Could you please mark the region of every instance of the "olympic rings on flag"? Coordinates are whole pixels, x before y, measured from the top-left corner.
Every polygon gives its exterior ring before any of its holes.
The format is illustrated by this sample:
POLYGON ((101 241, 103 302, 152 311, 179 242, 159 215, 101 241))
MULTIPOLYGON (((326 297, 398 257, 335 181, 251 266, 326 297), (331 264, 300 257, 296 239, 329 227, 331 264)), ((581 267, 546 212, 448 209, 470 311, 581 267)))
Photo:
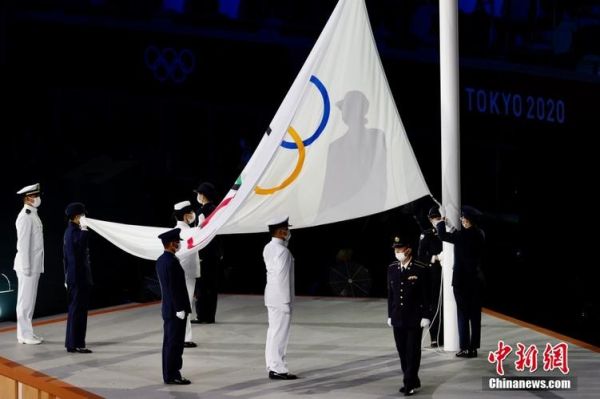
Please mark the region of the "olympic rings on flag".
POLYGON ((294 141, 298 149, 298 158, 297 163, 294 169, 290 175, 279 185, 274 187, 268 188, 262 188, 257 186, 254 190, 256 194, 263 195, 273 194, 275 192, 283 189, 290 185, 298 176, 302 168, 305 158, 305 147, 301 138, 292 126, 288 127, 288 132, 294 141))
POLYGON ((179 84, 185 81, 188 75, 194 71, 196 62, 194 53, 189 49, 184 48, 178 51, 172 48, 165 48, 161 50, 155 46, 150 46, 146 48, 144 55, 144 60, 146 67, 152 71, 154 76, 158 81, 163 82, 169 79, 175 83, 179 84))
MULTIPOLYGON (((315 131, 310 137, 303 141, 304 146, 308 146, 314 142, 322 133, 326 125, 327 125, 330 114, 330 101, 327 90, 323 84, 316 76, 312 75, 309 81, 316 86, 320 93, 323 99, 323 113, 321 121, 319 125, 315 131)), ((297 143, 291 142, 283 141, 281 145, 285 148, 290 149, 294 149, 298 148, 297 143)))
POLYGON ((294 141, 292 142, 282 141, 281 146, 287 149, 298 149, 298 158, 296 166, 292 172, 280 185, 268 188, 262 188, 258 186, 254 189, 255 193, 259 195, 267 195, 272 194, 287 187, 297 178, 301 171, 305 160, 305 148, 311 144, 322 134, 330 116, 330 100, 326 88, 316 76, 312 75, 310 80, 318 89, 323 99, 323 113, 321 121, 314 133, 306 140, 302 140, 300 136, 292 126, 288 127, 287 131, 294 141))

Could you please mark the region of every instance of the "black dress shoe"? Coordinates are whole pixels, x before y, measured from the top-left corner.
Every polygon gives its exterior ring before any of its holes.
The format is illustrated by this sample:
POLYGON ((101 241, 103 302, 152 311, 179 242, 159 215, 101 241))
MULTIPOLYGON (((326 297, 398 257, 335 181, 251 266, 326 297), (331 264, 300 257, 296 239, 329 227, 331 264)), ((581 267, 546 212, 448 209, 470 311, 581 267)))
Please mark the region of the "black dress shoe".
POLYGON ((472 358, 478 357, 477 356, 477 350, 475 349, 471 350, 469 350, 469 356, 467 357, 472 358))
POLYGON ((431 347, 433 348, 437 348, 439 346, 437 342, 438 341, 432 341, 431 343, 431 347))
POLYGON ((179 378, 177 378, 172 380, 166 381, 165 384, 169 384, 170 385, 174 384, 177 385, 187 385, 191 384, 191 381, 183 377, 179 378))
POLYGON ((417 392, 416 389, 413 388, 409 390, 405 392, 404 391, 404 396, 411 396, 415 394, 417 392))
POLYGON ((457 352, 455 356, 458 357, 464 358, 468 358, 470 357, 470 353, 469 350, 459 350, 461 351, 457 352))
MULTIPOLYGON (((399 390, 400 393, 405 393, 406 391, 406 387, 404 386, 402 386, 399 390)), ((422 386, 418 385, 411 389, 416 391, 415 392, 422 386)))
POLYGON ((190 322, 196 324, 200 324, 201 322, 200 320, 196 319, 191 319, 190 322))
POLYGON ((197 347, 197 344, 194 342, 188 341, 190 342, 184 342, 184 348, 192 348, 197 347))
POLYGON ((294 380, 298 378, 296 375, 289 373, 278 373, 273 371, 269 371, 269 377, 270 379, 283 380, 294 380))
POLYGON ((67 351, 71 353, 93 353, 92 350, 85 348, 67 348, 67 351))

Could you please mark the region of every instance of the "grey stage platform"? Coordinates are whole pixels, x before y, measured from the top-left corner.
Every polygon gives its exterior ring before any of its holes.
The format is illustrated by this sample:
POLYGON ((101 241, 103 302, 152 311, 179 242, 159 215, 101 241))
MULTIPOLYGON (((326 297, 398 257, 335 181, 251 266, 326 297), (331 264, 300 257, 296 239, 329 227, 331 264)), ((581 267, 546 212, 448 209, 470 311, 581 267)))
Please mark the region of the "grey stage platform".
MULTIPOLYGON (((194 383, 188 386, 164 386, 161 377, 162 323, 159 304, 90 316, 87 337, 88 346, 95 351, 92 355, 70 354, 63 348, 65 321, 38 326, 35 331, 45 337, 45 343, 38 346, 19 345, 16 340, 14 331, 0 333, 0 352, 3 356, 107 398, 132 398, 147 399, 170 398, 184 399, 203 398, 227 399, 272 398, 339 398, 350 399, 398 397, 401 375, 399 363, 394 347, 391 329, 386 326, 386 301, 381 299, 297 298, 288 355, 289 368, 303 378, 295 381, 272 381, 267 379, 264 364, 264 347, 266 328, 266 312, 260 296, 239 296, 221 295, 219 301, 216 325, 194 325, 194 338, 200 347, 185 350, 183 374, 194 383)), ((573 345, 569 348, 571 375, 577 378, 577 389, 572 391, 511 391, 495 392, 482 390, 482 377, 495 375, 494 367, 485 360, 489 350, 496 350, 499 338, 514 346, 517 341, 537 345, 541 355, 546 341, 556 344, 559 340, 484 314, 482 347, 478 359, 456 359, 453 354, 424 349, 420 375, 423 387, 415 398, 600 398, 600 356, 596 353, 573 345)), ((505 363, 508 375, 517 375, 512 364, 516 358, 510 357, 510 363, 505 363)), ((4 322, 0 328, 11 325, 4 322)))

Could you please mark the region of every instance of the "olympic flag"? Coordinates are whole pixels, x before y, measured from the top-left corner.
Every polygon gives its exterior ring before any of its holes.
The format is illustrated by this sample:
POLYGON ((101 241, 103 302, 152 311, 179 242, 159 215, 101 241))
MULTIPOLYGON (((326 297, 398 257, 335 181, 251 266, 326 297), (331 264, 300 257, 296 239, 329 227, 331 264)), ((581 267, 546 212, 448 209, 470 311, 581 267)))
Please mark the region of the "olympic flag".
MULTIPOLYGON (((407 137, 391 93, 374 41, 364 0, 340 0, 302 68, 288 92, 253 155, 231 189, 217 208, 199 227, 181 233, 185 242, 178 256, 203 248, 217 234, 249 233, 267 231, 266 223, 274 214, 289 215, 294 228, 314 226, 361 217, 394 208, 430 194, 407 137)), ((167 228, 131 226, 89 219, 89 226, 125 251, 147 259, 156 259, 162 252, 162 246, 156 236, 167 228)))

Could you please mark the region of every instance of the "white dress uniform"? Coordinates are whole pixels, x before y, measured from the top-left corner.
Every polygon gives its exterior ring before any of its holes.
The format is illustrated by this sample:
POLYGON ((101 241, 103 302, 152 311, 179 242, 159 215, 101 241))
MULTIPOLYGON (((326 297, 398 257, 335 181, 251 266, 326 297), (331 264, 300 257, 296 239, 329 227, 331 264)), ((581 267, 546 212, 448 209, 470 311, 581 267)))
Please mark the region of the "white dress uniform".
POLYGON ((268 328, 266 341, 265 356, 267 370, 279 373, 288 373, 286 358, 287 347, 289 339, 291 316, 295 293, 294 284, 294 259, 288 248, 286 241, 273 236, 271 241, 264 247, 263 256, 266 267, 267 281, 264 296, 264 301, 268 311, 268 328))
MULTIPOLYGON (((44 257, 43 226, 35 207, 25 204, 16 219, 17 241, 17 251, 13 266, 18 279, 18 287, 16 311, 17 319, 17 338, 20 343, 38 344, 42 341, 33 333, 32 320, 35 306, 40 275, 44 272, 44 257)), ((25 194, 39 191, 39 183, 22 189, 16 194, 25 194)))
MULTIPOLYGON (((183 257, 177 256, 185 273, 185 280, 191 307, 193 308, 193 297, 195 290, 196 280, 200 275, 200 261, 198 253, 195 252, 183 257)), ((188 316, 186 324, 185 342, 192 342, 192 330, 190 318, 188 316)), ((182 231, 191 228, 188 224, 183 221, 178 221, 175 227, 179 227, 182 231)))

